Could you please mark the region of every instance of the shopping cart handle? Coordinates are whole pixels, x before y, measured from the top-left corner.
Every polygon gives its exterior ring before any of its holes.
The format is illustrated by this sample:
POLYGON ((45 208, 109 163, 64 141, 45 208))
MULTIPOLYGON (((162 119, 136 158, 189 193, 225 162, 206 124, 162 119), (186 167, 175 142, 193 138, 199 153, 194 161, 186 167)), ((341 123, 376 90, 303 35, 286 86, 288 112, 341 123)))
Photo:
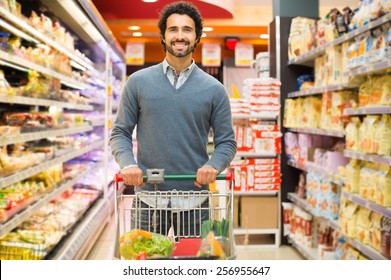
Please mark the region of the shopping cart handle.
MULTIPOLYGON (((164 175, 164 180, 170 181, 187 180, 196 180, 196 175, 173 174, 172 174, 170 175, 164 175)), ((232 172, 228 172, 225 174, 221 174, 217 175, 216 180, 223 180, 232 181, 233 179, 233 174, 232 172)), ((121 182, 123 181, 123 177, 122 174, 118 174, 120 173, 116 174, 115 173, 114 180, 116 182, 121 182)), ((147 177, 145 174, 143 177, 143 181, 145 182, 147 181, 147 177)))

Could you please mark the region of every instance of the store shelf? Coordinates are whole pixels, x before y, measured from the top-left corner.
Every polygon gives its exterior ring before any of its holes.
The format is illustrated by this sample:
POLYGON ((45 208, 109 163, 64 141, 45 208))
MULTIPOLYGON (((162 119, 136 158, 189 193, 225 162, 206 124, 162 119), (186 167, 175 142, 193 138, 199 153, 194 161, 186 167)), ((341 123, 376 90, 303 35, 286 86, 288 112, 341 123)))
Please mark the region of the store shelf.
POLYGON ((349 200, 359 205, 381 214, 386 217, 391 218, 391 208, 386 208, 373 202, 367 200, 356 194, 354 194, 344 191, 342 191, 342 195, 344 198, 349 200))
POLYGON ((38 132, 26 133, 24 133, 16 135, 2 135, 0 139, 0 146, 18 143, 26 142, 31 141, 48 138, 49 137, 55 137, 64 135, 68 135, 80 133, 90 131, 93 129, 92 126, 88 125, 84 125, 82 126, 78 126, 70 128, 62 129, 57 129, 38 132))
POLYGON ((304 210, 309 213, 313 216, 319 219, 322 219, 324 223, 325 223, 330 227, 336 230, 339 230, 339 226, 337 221, 328 219, 322 216, 315 215, 312 208, 307 202, 305 199, 299 198, 297 194, 295 193, 288 193, 287 195, 288 199, 292 201, 295 204, 304 210))
POLYGON ((68 102, 64 102, 46 99, 33 98, 20 96, 12 96, 0 95, 0 103, 17 104, 33 106, 55 106, 69 109, 85 111, 92 111, 94 106, 81 104, 76 104, 68 102))
POLYGON ((266 153, 248 152, 237 152, 236 155, 237 157, 252 158, 273 158, 277 157, 277 154, 273 153, 266 153))
POLYGON ((307 162, 303 164, 298 164, 297 162, 293 161, 288 161, 287 163, 288 165, 307 172, 314 172, 322 174, 325 178, 327 178, 332 182, 338 185, 344 185, 344 181, 337 175, 330 171, 326 170, 321 166, 317 164, 313 163, 307 162))
POLYGON ((288 93, 288 98, 300 97, 305 96, 310 96, 320 94, 322 94, 326 92, 330 92, 339 91, 347 89, 353 89, 358 87, 354 87, 345 85, 334 85, 332 86, 328 86, 317 88, 312 88, 307 90, 291 92, 292 93, 288 93))
POLYGON ((34 37, 38 39, 44 43, 50 46, 59 51, 67 56, 71 59, 90 70, 94 68, 91 62, 87 61, 87 60, 80 57, 72 50, 67 49, 51 39, 45 35, 41 33, 28 23, 28 22, 21 19, 3 7, 0 6, 0 15, 8 21, 16 26, 21 29, 27 32, 34 37))
POLYGON ((306 53, 289 61, 288 60, 288 65, 300 65, 313 66, 313 60, 323 54, 327 48, 340 44, 344 42, 352 39, 358 35, 381 25, 387 22, 391 21, 391 13, 389 13, 365 25, 343 35, 343 36, 339 37, 332 41, 318 47, 317 47, 306 53))
POLYGON ((273 196, 273 197, 278 195, 278 190, 267 191, 263 191, 259 190, 261 191, 234 191, 234 196, 273 196))
MULTIPOLYGON (((233 230, 234 236, 239 236, 241 235, 248 236, 267 235, 274 235, 274 243, 270 243, 248 244, 240 244, 236 243, 235 246, 238 247, 242 247, 255 249, 260 248, 258 249, 265 248, 278 248, 280 243, 280 238, 279 236, 280 232, 278 228, 264 229, 252 229, 234 228, 233 230)), ((249 239, 253 239, 250 236, 249 239)))
POLYGON ((4 61, 8 64, 6 65, 11 67, 15 66, 16 69, 20 68, 28 71, 29 69, 34 70, 38 72, 58 79, 64 84, 71 87, 78 89, 82 89, 82 90, 91 88, 91 86, 85 83, 76 80, 71 77, 65 75, 61 73, 55 71, 51 69, 46 66, 42 66, 20 57, 13 55, 7 53, 3 51, 0 51, 0 60, 0 64, 4 64, 1 61, 4 61))
POLYGON ((359 115, 378 114, 391 114, 391 107, 387 106, 373 106, 369 107, 359 107, 356 109, 352 108, 348 108, 344 109, 344 115, 359 115))
POLYGON ((391 157, 389 156, 383 156, 367 154, 361 152, 349 150, 344 150, 344 156, 350 158, 363 160, 372 162, 386 164, 391 166, 391 157))
POLYGON ((303 255, 306 259, 311 260, 319 260, 318 251, 316 248, 308 248, 303 246, 295 241, 295 239, 289 236, 288 237, 288 241, 303 255))
POLYGON ((373 248, 358 241, 354 239, 344 236, 342 237, 355 248, 373 260, 389 260, 379 252, 374 249, 373 248))
POLYGON ((12 217, 6 222, 1 225, 0 232, 0 237, 6 234, 21 223, 32 215, 43 206, 47 203, 61 194, 66 190, 70 188, 74 185, 92 170, 99 168, 103 164, 97 164, 91 169, 85 170, 81 172, 76 176, 69 181, 61 185, 55 189, 51 192, 45 195, 40 198, 35 202, 28 206, 23 210, 12 217))
POLYGON ((87 119, 89 118, 85 119, 93 126, 96 127, 100 126, 104 126, 105 124, 105 118, 103 117, 101 118, 95 118, 87 119))
POLYGON ((382 61, 372 64, 371 64, 356 68, 352 70, 344 72, 343 75, 346 77, 358 75, 367 75, 376 72, 382 72, 387 69, 391 67, 391 59, 383 61, 382 61))
MULTIPOLYGON (((50 256, 50 259, 57 260, 76 260, 85 259, 91 247, 95 242, 106 225, 110 216, 109 213, 109 202, 105 199, 99 199, 88 211, 76 227, 61 245, 61 246, 54 254, 50 256)), ((113 252, 113 258, 114 256, 114 250, 113 252)))
POLYGON ((53 159, 25 170, 20 171, 16 174, 1 178, 0 179, 0 188, 2 188, 10 185, 30 177, 43 171, 57 164, 59 164, 80 156, 88 152, 101 147, 104 145, 104 141, 101 140, 80 149, 76 149, 69 153, 63 156, 57 157, 53 159))
POLYGON ((344 131, 334 130, 330 130, 315 128, 288 128, 289 131, 294 132, 311 134, 327 136, 331 136, 340 138, 344 138, 345 133, 344 131))
POLYGON ((232 117, 233 120, 242 119, 252 119, 269 120, 276 120, 278 116, 278 114, 274 113, 260 113, 258 114, 233 114, 232 117))

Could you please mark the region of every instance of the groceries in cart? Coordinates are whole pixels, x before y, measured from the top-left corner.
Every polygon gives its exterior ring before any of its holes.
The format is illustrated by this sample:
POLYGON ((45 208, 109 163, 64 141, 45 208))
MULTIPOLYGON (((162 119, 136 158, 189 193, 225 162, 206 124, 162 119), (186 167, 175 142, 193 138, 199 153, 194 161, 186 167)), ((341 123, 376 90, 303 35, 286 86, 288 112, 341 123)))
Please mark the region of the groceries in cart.
POLYGON ((136 259, 155 258, 166 257, 170 256, 174 248, 174 242, 170 237, 159 234, 137 229, 135 229, 120 237, 120 255, 126 259, 136 259))

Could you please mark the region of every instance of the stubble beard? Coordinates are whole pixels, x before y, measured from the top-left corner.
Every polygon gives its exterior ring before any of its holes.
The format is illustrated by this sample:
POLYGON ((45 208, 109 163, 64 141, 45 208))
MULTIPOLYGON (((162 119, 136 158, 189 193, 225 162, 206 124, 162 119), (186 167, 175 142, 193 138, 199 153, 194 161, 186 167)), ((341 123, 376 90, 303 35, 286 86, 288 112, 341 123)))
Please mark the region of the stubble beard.
POLYGON ((194 45, 190 45, 190 44, 187 45, 188 47, 182 51, 174 51, 172 45, 170 44, 166 44, 166 50, 172 55, 176 57, 185 57, 194 51, 194 45))

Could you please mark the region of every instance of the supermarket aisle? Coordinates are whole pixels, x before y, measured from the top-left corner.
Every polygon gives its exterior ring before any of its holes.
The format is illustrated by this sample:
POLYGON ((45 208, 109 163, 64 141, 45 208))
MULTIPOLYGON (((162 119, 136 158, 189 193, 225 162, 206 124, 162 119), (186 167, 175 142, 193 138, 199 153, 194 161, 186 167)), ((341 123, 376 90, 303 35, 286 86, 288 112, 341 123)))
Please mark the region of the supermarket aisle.
MULTIPOLYGON (((237 255, 236 259, 241 260, 302 260, 303 258, 293 247, 287 246, 282 246, 277 249, 270 248, 260 249, 252 249, 241 247, 237 247, 237 255)), ((102 234, 91 251, 87 258, 89 260, 109 260, 113 259, 114 251, 115 227, 114 216, 108 224, 102 233, 102 234)))

